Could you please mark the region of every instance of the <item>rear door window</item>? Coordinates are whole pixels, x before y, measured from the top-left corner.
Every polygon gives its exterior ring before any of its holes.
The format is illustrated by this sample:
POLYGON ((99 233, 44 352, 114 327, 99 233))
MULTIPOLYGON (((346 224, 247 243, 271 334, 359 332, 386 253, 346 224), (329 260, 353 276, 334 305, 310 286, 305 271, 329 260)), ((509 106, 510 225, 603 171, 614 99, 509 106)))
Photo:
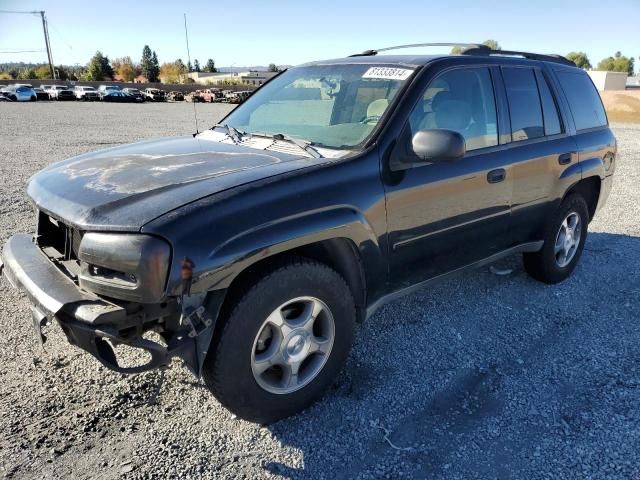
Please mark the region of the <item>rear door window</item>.
POLYGON ((532 68, 527 68, 516 67, 512 68, 503 68, 502 70, 509 106, 512 131, 512 141, 520 141, 538 138, 544 136, 544 127, 541 103, 534 71, 532 68))
POLYGON ((542 106, 544 121, 544 126, 545 136, 554 135, 562 133, 562 125, 560 120, 556 102, 545 78, 539 71, 537 77, 542 106))
POLYGON ((607 119, 602 102, 593 84, 587 74, 579 71, 559 70, 556 74, 569 104, 575 124, 577 130, 582 130, 605 126, 607 125, 607 119))

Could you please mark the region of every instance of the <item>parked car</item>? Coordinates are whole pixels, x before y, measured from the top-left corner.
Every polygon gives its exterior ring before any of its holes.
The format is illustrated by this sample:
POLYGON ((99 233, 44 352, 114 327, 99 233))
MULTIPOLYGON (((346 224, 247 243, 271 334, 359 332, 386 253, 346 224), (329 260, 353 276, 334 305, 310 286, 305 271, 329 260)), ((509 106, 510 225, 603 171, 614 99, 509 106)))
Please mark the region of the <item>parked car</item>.
POLYGON ((167 100, 172 101, 184 101, 184 95, 182 92, 176 91, 170 91, 167 96, 167 100))
POLYGON ((68 87, 64 85, 51 85, 47 92, 51 100, 75 100, 76 98, 73 90, 68 87))
POLYGON ((195 103, 199 103, 204 102, 202 95, 200 90, 196 90, 196 91, 188 93, 185 97, 185 101, 195 103))
MULTIPOLYGON (((9 283, 25 290, 33 305, 31 323, 40 339, 43 324, 55 319, 71 343, 92 354, 107 367, 118 372, 132 373, 164 366, 177 355, 231 412, 250 421, 269 423, 303 410, 332 384, 350 350, 356 324, 369 318, 381 305, 440 280, 521 253, 527 274, 550 285, 568 279, 581 257, 590 222, 608 198, 616 165, 617 146, 598 93, 586 72, 562 57, 491 49, 481 45, 468 45, 460 55, 380 55, 371 50, 353 57, 310 63, 282 72, 212 128, 199 134, 125 145, 51 164, 30 179, 27 190, 37 211, 37 233, 11 236, 1 253, 9 283), (151 360, 135 366, 121 366, 111 343, 144 349, 151 360), (166 347, 142 336, 147 331, 160 332, 166 347)), ((383 337, 371 348, 385 348, 383 337)))
POLYGON ((112 90, 110 91, 102 92, 101 96, 101 100, 105 102, 131 103, 135 103, 139 101, 132 95, 128 94, 123 91, 116 91, 112 90))
POLYGON ((46 92, 40 87, 36 87, 32 90, 36 93, 37 99, 38 101, 45 100, 49 100, 49 94, 46 92))
POLYGON ((37 101, 37 93, 30 87, 22 85, 10 85, 5 87, 1 90, 6 98, 12 101, 37 101))
POLYGON ((96 101, 100 99, 99 93, 94 87, 90 86, 76 86, 74 89, 74 93, 77 100, 88 101, 96 101))
POLYGON ((121 87, 116 85, 100 85, 98 88, 98 94, 101 100, 103 99, 103 96, 109 93, 114 92, 121 92, 121 87))
POLYGON ((238 92, 232 92, 228 94, 225 98, 225 99, 227 103, 236 104, 240 104, 244 102, 248 97, 250 92, 240 91, 236 91, 238 92))
POLYGON ((205 89, 201 91, 201 95, 203 99, 204 102, 208 102, 212 103, 219 99, 221 100, 223 97, 222 91, 219 89, 205 89))
POLYGON ((139 89, 133 88, 125 88, 124 87, 123 92, 131 97, 132 97, 135 102, 140 103, 145 102, 146 98, 139 89))
POLYGON ((147 88, 142 92, 148 101, 166 101, 166 96, 165 92, 159 89, 155 88, 147 88))

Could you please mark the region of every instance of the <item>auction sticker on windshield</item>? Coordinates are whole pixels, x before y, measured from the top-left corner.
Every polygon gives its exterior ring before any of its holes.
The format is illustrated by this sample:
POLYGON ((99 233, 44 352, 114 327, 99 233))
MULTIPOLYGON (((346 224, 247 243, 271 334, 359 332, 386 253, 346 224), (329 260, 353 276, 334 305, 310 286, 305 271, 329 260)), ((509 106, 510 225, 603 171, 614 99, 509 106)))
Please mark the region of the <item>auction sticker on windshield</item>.
POLYGON ((363 74, 362 78, 384 79, 393 80, 405 80, 413 73, 412 69, 397 68, 383 67, 371 67, 363 74))

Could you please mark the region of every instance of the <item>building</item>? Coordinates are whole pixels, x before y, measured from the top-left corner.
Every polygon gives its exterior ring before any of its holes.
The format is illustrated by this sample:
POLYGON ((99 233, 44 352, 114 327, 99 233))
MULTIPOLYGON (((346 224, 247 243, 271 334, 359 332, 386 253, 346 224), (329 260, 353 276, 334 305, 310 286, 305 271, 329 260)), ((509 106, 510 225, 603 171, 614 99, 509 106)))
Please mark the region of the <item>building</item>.
POLYGON ((194 82, 203 85, 246 84, 246 85, 259 86, 269 79, 276 75, 279 72, 253 71, 247 71, 245 72, 217 72, 213 73, 207 72, 191 72, 187 74, 188 77, 194 80, 194 82))
POLYGON ((243 83, 255 86, 260 86, 268 80, 280 72, 255 71, 249 71, 251 72, 241 74, 241 79, 243 83))
POLYGON ((635 75, 637 76, 629 76, 626 81, 626 88, 629 89, 640 89, 640 75, 635 75))
POLYGON ((623 72, 597 71, 593 70, 587 72, 591 78, 596 87, 599 91, 620 90, 625 90, 627 81, 628 73, 623 72))

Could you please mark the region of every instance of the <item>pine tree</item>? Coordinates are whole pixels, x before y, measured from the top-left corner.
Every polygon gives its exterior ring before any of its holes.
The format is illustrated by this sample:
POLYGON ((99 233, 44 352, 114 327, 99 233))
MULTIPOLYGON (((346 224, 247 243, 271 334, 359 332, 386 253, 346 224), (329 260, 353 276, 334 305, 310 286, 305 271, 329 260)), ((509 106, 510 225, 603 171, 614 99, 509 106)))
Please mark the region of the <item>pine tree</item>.
POLYGON ((215 63, 213 59, 208 59, 203 71, 213 73, 217 72, 217 70, 215 66, 215 63))
POLYGON ((194 61, 194 70, 195 72, 199 72, 201 71, 199 62, 196 58, 194 61))
POLYGON ((152 69, 150 73, 152 74, 149 78, 150 83, 151 82, 157 82, 159 77, 160 68, 157 56, 155 50, 154 52, 153 50, 151 64, 152 62, 152 69))
POLYGON ((140 63, 141 74, 149 81, 153 73, 152 57, 152 53, 150 47, 146 44, 143 49, 142 56, 140 63))

